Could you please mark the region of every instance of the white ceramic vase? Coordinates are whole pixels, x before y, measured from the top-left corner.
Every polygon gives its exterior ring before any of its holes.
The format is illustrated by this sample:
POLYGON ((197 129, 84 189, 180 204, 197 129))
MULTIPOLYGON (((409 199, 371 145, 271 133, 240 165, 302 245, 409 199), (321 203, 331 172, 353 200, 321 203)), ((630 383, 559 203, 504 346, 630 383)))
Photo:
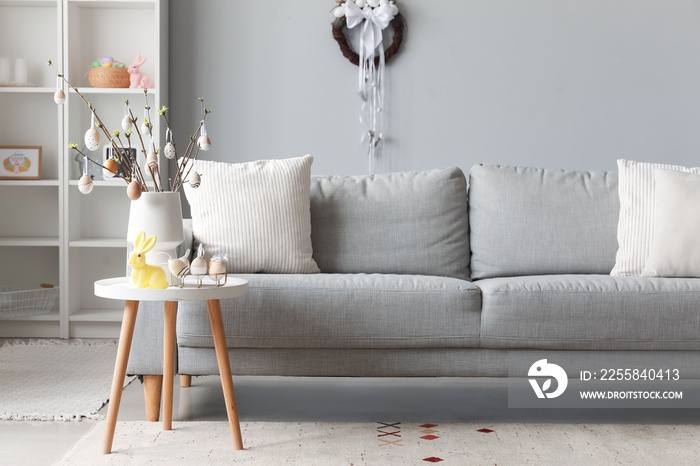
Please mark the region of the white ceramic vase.
MULTIPOLYGON (((151 265, 159 265, 164 269, 169 283, 171 275, 167 266, 168 257, 160 252, 166 252, 171 258, 176 258, 176 249, 184 242, 184 234, 182 222, 182 214, 180 192, 144 192, 139 199, 131 202, 127 234, 128 252, 132 251, 135 239, 139 232, 144 231, 147 237, 155 235, 157 239, 155 247, 146 254, 146 262, 151 265)), ((132 273, 127 265, 127 274, 132 273)))

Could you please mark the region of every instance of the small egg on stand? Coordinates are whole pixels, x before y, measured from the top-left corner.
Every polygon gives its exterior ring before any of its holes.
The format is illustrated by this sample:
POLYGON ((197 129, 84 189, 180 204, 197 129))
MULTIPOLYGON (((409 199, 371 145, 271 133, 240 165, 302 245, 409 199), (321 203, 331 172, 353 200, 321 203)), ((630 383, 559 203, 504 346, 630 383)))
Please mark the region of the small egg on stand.
POLYGON ((202 277, 207 275, 207 263, 204 257, 204 248, 201 242, 198 247, 197 256, 191 263, 190 268, 190 274, 196 277, 198 288, 202 286, 201 285, 202 277))
POLYGON ((55 103, 59 105, 64 104, 66 100, 66 97, 65 92, 59 89, 54 94, 54 99, 55 103))
POLYGON ((225 253, 221 254, 214 255, 211 259, 209 263, 209 278, 214 281, 215 281, 217 286, 221 286, 226 284, 227 280, 227 276, 226 271, 228 259, 225 253))
POLYGON ((98 131, 93 127, 87 130, 84 137, 84 141, 86 146, 90 151, 96 151, 99 147, 100 139, 100 135, 98 131))
POLYGON ((88 194, 92 191, 94 186, 92 178, 89 175, 85 174, 80 179, 78 183, 78 187, 79 191, 83 194, 88 194))
POLYGON ((127 196, 132 200, 138 200, 141 196, 142 192, 142 188, 140 183, 136 181, 131 181, 133 182, 130 182, 127 188, 127 196))

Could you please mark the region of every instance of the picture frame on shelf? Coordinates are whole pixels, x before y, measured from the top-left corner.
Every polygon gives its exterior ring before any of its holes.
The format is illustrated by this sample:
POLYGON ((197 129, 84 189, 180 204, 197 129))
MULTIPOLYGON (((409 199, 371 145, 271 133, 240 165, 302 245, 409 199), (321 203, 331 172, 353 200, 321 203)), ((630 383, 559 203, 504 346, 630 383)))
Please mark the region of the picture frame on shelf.
MULTIPOLYGON (((105 144, 103 148, 102 165, 108 158, 112 158, 114 150, 110 144, 105 144)), ((106 181, 114 181, 123 182, 122 178, 120 178, 115 174, 111 174, 105 170, 102 170, 103 174, 103 179, 106 181)), ((117 160, 114 161, 117 163, 118 169, 118 174, 122 176, 126 176, 127 172, 122 166, 122 164, 117 160)), ((135 159, 137 155, 137 150, 133 147, 129 147, 130 157, 133 159, 135 159)), ((123 149, 119 148, 120 152, 123 156, 127 156, 126 152, 127 148, 123 149)))
POLYGON ((0 169, 0 180, 41 180, 42 146, 0 146, 0 160, 2 163, 2 169, 0 169))

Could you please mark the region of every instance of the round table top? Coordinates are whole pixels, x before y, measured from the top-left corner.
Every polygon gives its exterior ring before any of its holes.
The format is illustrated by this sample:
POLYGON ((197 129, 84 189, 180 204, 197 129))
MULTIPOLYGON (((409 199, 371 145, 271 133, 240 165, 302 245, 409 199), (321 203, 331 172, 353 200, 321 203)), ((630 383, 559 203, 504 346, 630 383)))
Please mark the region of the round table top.
POLYGON ((94 294, 99 297, 128 301, 176 301, 209 300, 238 297, 246 294, 248 290, 248 281, 228 275, 226 285, 218 286, 204 278, 201 288, 197 286, 195 277, 187 276, 183 288, 171 286, 166 289, 142 289, 134 288, 129 277, 122 277, 99 280, 94 283, 94 294))

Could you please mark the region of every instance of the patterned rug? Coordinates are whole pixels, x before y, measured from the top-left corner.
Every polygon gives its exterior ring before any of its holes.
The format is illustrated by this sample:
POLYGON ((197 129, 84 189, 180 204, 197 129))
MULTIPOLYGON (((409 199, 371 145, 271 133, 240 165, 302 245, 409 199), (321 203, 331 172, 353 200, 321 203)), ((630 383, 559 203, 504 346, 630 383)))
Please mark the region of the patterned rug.
MULTIPOLYGON (((104 418, 96 412, 108 401, 118 344, 113 340, 18 340, 5 342, 0 348, 0 420, 39 420, 78 421, 84 418, 97 419, 104 418)), ((135 378, 131 377, 125 381, 125 386, 135 378)))
POLYGON ((495 424, 489 425, 385 422, 373 423, 306 423, 254 422, 241 424, 245 450, 234 451, 228 422, 174 422, 172 431, 162 431, 160 423, 138 422, 121 422, 117 424, 112 455, 103 455, 101 450, 104 421, 98 423, 55 464, 62 465, 140 465, 144 464, 191 465, 230 464, 263 465, 295 464, 306 465, 395 465, 468 464, 489 465, 637 464, 698 464, 700 460, 700 426, 633 425, 523 424, 495 424))

